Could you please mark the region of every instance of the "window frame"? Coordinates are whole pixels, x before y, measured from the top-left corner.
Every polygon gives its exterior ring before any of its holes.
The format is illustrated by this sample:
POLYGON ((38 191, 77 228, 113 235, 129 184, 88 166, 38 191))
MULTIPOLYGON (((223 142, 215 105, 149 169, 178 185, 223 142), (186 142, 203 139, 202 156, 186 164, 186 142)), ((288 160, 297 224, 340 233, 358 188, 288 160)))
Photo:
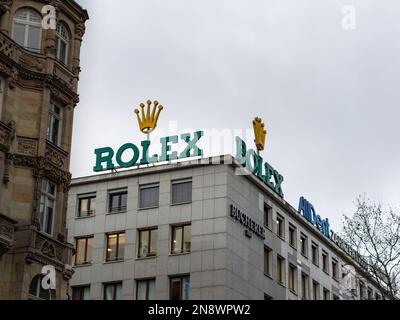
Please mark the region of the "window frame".
POLYGON ((309 258, 308 237, 308 236, 302 232, 300 234, 300 242, 301 244, 300 249, 302 256, 308 259, 309 258), (303 243, 305 243, 304 247, 305 249, 305 253, 303 250, 303 243))
POLYGON ((318 282, 314 280, 312 280, 312 288, 313 296, 313 300, 320 300, 320 286, 319 282, 318 282))
POLYGON ((264 217, 264 227, 270 230, 272 230, 272 214, 273 208, 265 202, 264 203, 264 213, 263 211, 264 217))
POLYGON ((160 202, 160 183, 156 182, 158 183, 140 184, 138 190, 139 188, 138 205, 138 210, 145 210, 159 208, 160 202), (142 196, 141 191, 145 189, 154 189, 158 189, 158 193, 157 204, 153 206, 146 206, 142 207, 142 196))
POLYGON ((289 263, 288 274, 288 287, 290 292, 297 295, 297 289, 298 283, 297 285, 298 277, 298 270, 297 266, 293 265, 294 264, 289 263))
POLYGON ((178 301, 189 300, 190 298, 190 275, 183 275, 181 276, 171 276, 169 279, 169 300, 173 300, 172 297, 172 282, 175 280, 180 280, 180 286, 181 284, 180 293, 180 299, 176 299, 173 301, 178 301), (188 279, 189 281, 189 289, 187 299, 184 299, 184 283, 185 285, 184 279, 188 279))
POLYGON ((319 267, 319 249, 319 245, 313 241, 311 243, 311 253, 312 257, 311 258, 312 262, 315 266, 319 267), (313 248, 317 249, 316 250, 316 254, 314 257, 314 252, 313 248))
POLYGON ((107 214, 114 214, 123 213, 127 211, 128 209, 128 189, 126 188, 122 188, 124 189, 110 190, 109 189, 108 193, 107 214), (113 208, 112 205, 112 197, 115 197, 113 196, 118 196, 120 197, 118 201, 119 205, 118 207, 113 208), (126 194, 126 205, 122 207, 122 200, 121 196, 126 194))
POLYGON ((61 21, 57 23, 56 34, 56 44, 55 42, 56 50, 56 60, 60 62, 65 65, 68 65, 69 57, 70 38, 70 33, 69 29, 64 21, 61 21), (60 53, 60 42, 63 42, 65 45, 65 56, 64 60, 65 61, 61 60, 60 53), (58 29, 59 27, 61 28, 65 28, 65 31, 68 37, 68 39, 63 38, 61 33, 58 29))
POLYGON ((150 285, 149 285, 151 281, 154 281, 154 288, 156 283, 156 278, 148 278, 146 279, 136 279, 136 293, 135 300, 142 301, 148 301, 149 299, 149 289, 150 285), (147 283, 146 284, 146 291, 145 296, 146 296, 144 300, 140 300, 138 299, 139 293, 139 284, 143 282, 147 283))
POLYGON ((289 244, 293 249, 297 250, 297 230, 296 226, 295 226, 291 223, 289 223, 289 244), (293 239, 293 244, 292 242, 293 239))
POLYGON ((11 37, 13 41, 23 48, 27 50, 32 52, 41 53, 42 49, 42 39, 43 35, 42 28, 42 22, 36 22, 30 20, 30 14, 32 13, 38 16, 41 21, 43 17, 34 8, 30 7, 22 7, 15 11, 12 21, 12 35, 11 37), (38 48, 34 48, 28 47, 29 41, 29 32, 31 28, 38 28, 39 30, 38 44, 38 48), (16 24, 24 26, 24 44, 19 44, 15 39, 15 26, 16 24), (17 18, 17 13, 27 11, 27 18, 28 19, 24 20, 17 18))
POLYGON ((192 238, 192 234, 191 229, 192 226, 190 222, 186 224, 172 225, 171 242, 171 246, 170 255, 188 254, 189 253, 191 252, 191 244, 192 242, 190 240, 190 248, 188 251, 184 251, 184 247, 185 229, 188 227, 190 227, 190 239, 192 238), (182 228, 181 245, 181 251, 179 252, 174 252, 174 242, 176 230, 176 229, 181 228, 182 228))
POLYGON ((40 201, 39 210, 40 214, 39 215, 39 221, 41 228, 41 232, 42 232, 51 236, 53 235, 55 219, 56 212, 57 206, 57 198, 58 190, 57 185, 48 178, 44 177, 41 182, 41 188, 40 201), (45 227, 48 223, 49 218, 48 215, 48 210, 46 210, 49 199, 53 202, 53 208, 51 216, 51 229, 49 233, 45 227), (54 185, 54 195, 53 195, 47 191, 48 185, 54 185), (43 206, 43 214, 42 211, 42 199, 44 199, 43 206), (44 189, 44 183, 48 183, 44 189), (43 222, 42 220, 43 215, 43 222))
POLYGON ((309 300, 309 284, 310 280, 309 275, 303 272, 301 272, 301 287, 302 285, 301 292, 301 299, 304 300, 309 300))
POLYGON ((126 233, 127 232, 124 231, 120 232, 106 233, 106 256, 105 261, 108 262, 119 262, 124 260, 125 251, 126 233), (117 235, 116 247, 115 251, 116 249, 117 254, 115 259, 110 259, 108 256, 110 251, 108 249, 110 248, 109 243, 109 237, 116 235, 117 235), (121 257, 119 256, 120 252, 120 236, 123 234, 125 238, 124 241, 124 249, 123 256, 121 257))
POLYGON ((90 300, 90 291, 91 286, 89 285, 81 285, 79 286, 73 286, 71 287, 72 291, 71 300, 75 301, 79 301, 90 300), (82 299, 82 292, 84 296, 85 290, 86 289, 88 289, 89 291, 89 299, 82 299), (80 290, 80 299, 74 299, 74 291, 76 290, 80 290))
POLYGON ((323 300, 331 300, 330 295, 330 290, 324 287, 323 290, 323 300))
POLYGON ((277 236, 283 240, 285 240, 285 218, 279 214, 277 214, 276 219, 277 228, 276 232, 277 236))
POLYGON ((92 235, 90 236, 84 236, 75 238, 75 242, 76 250, 74 262, 75 266, 79 266, 92 264, 93 254, 93 245, 92 248, 91 257, 90 261, 87 260, 88 248, 88 240, 91 239, 94 241, 94 236, 92 235), (78 251, 78 241, 80 241, 81 240, 85 240, 85 245, 84 262, 80 263, 77 263, 78 251))
POLYGON ((158 241, 158 227, 151 227, 153 228, 139 229, 138 232, 138 246, 137 259, 139 259, 152 258, 157 256, 157 252, 158 246, 156 246, 156 252, 153 254, 149 253, 145 256, 140 256, 141 244, 141 237, 143 232, 147 232, 148 234, 148 241, 147 245, 150 250, 151 246, 151 232, 156 231, 157 233, 157 243, 158 241))
POLYGON ((279 255, 277 255, 277 283, 285 287, 286 285, 285 281, 286 279, 286 259, 279 255))
POLYGON ((191 178, 183 178, 185 179, 181 179, 171 180, 171 192, 170 205, 173 206, 180 205, 189 204, 193 202, 193 179, 191 178), (191 186, 190 191, 190 200, 181 202, 174 202, 173 200, 174 189, 173 189, 175 185, 184 184, 188 184, 189 182, 191 186))
POLYGON ((339 264, 337 259, 333 258, 332 258, 331 262, 332 266, 332 278, 337 281, 339 281, 339 264))
POLYGON ((121 281, 117 281, 115 282, 111 282, 103 283, 103 301, 117 301, 116 297, 117 291, 117 287, 120 286, 121 286, 121 300, 123 299, 123 295, 122 291, 123 287, 123 282, 121 281), (112 286, 113 290, 113 299, 109 300, 106 299, 106 289, 108 286, 112 286))
POLYGON ((326 251, 322 249, 322 268, 323 272, 329 275, 329 255, 327 251, 326 253, 326 251))
POLYGON ((273 267, 272 264, 273 254, 273 250, 270 248, 266 246, 264 246, 264 275, 270 278, 272 278, 272 271, 273 267))
POLYGON ((76 218, 78 218, 82 219, 87 218, 94 217, 96 212, 97 206, 97 204, 95 200, 95 208, 96 209, 91 209, 92 201, 94 199, 96 200, 98 198, 97 197, 96 193, 92 193, 88 194, 82 194, 77 196, 78 202, 77 207, 77 211, 76 218), (81 201, 84 200, 89 200, 89 208, 91 208, 87 211, 85 212, 87 213, 86 215, 82 215, 81 206, 81 201))
POLYGON ((52 102, 50 106, 48 117, 48 121, 47 130, 46 140, 50 142, 52 144, 60 148, 62 141, 63 119, 63 110, 62 108, 58 103, 52 102), (53 123, 55 120, 58 120, 57 142, 53 142, 53 136, 54 132, 53 123), (55 108, 59 108, 59 114, 56 113, 55 108))

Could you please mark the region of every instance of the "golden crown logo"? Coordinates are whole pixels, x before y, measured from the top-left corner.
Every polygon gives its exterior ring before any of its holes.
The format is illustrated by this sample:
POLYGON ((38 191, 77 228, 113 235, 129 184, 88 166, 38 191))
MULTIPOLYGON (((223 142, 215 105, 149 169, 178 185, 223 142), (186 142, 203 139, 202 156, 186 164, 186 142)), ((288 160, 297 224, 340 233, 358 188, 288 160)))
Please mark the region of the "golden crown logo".
POLYGON ((263 151, 264 149, 267 132, 265 129, 265 124, 263 123, 261 118, 257 117, 253 120, 253 125, 255 137, 255 140, 254 140, 258 151, 263 151))
POLYGON ((139 125, 140 131, 146 134, 149 134, 154 131, 157 125, 158 119, 160 114, 163 109, 163 105, 159 105, 159 101, 154 101, 154 106, 152 112, 151 109, 151 105, 152 103, 149 99, 147 102, 147 110, 145 113, 145 104, 141 103, 140 106, 141 110, 141 118, 139 114, 140 112, 138 109, 134 109, 137 116, 139 125))

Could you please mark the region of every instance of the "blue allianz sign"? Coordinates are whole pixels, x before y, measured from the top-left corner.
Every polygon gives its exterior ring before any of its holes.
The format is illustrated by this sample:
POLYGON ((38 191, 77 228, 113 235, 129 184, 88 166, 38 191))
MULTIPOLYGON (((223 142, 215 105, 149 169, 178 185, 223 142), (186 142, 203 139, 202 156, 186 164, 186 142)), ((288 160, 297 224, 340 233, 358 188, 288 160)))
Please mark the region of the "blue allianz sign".
POLYGON ((301 197, 299 202, 299 206, 298 211, 304 218, 312 224, 322 233, 327 237, 329 238, 330 236, 329 220, 328 219, 322 220, 322 219, 316 212, 312 204, 307 200, 303 197, 301 197))

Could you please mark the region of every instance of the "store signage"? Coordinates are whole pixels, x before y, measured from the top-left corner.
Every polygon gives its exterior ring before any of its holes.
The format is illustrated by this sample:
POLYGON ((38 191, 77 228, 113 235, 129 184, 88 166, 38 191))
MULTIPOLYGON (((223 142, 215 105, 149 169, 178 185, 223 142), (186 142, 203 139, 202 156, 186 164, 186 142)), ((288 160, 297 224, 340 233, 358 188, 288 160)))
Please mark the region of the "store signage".
POLYGON ((301 197, 299 201, 299 206, 298 211, 300 215, 301 213, 303 217, 312 224, 322 233, 327 237, 329 238, 330 236, 329 221, 328 219, 322 220, 322 219, 316 212, 312 204, 303 197, 301 197))
POLYGON ((178 143, 179 135, 164 137, 160 139, 161 149, 161 155, 155 154, 149 157, 149 149, 152 143, 148 140, 142 141, 140 149, 136 144, 131 143, 127 143, 120 147, 116 152, 110 147, 104 147, 95 150, 96 160, 96 164, 93 169, 96 172, 115 169, 115 163, 121 168, 128 168, 134 166, 139 162, 141 165, 145 165, 158 162, 167 161, 198 156, 202 156, 204 151, 197 146, 198 141, 203 137, 204 133, 203 131, 198 131, 192 134, 186 133, 180 135, 180 139, 186 143, 185 149, 180 153, 172 150, 172 146, 178 143), (130 154, 129 159, 122 160, 125 154, 130 154))
POLYGON ((230 206, 230 216, 245 227, 250 231, 260 238, 264 240, 265 238, 265 229, 264 227, 235 206, 233 204, 231 205, 230 206))
POLYGON ((236 157, 242 166, 247 168, 266 185, 282 198, 284 197, 281 184, 284 180, 283 176, 269 164, 263 160, 259 153, 252 149, 247 149, 246 143, 240 138, 236 136, 236 157))

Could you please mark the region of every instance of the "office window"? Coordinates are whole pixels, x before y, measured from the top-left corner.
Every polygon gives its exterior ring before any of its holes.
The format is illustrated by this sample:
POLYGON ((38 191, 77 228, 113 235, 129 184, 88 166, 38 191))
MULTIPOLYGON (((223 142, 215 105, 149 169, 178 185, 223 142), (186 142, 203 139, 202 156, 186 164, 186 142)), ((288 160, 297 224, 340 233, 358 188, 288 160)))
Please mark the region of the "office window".
POLYGON ((285 259, 280 256, 277 256, 277 279, 278 283, 282 284, 283 286, 285 283, 285 259))
POLYGON ((50 107, 50 108, 47 131, 47 140, 58 146, 60 146, 61 140, 61 132, 62 116, 62 112, 61 108, 53 103, 50 107))
POLYGON ((323 299, 326 300, 330 300, 330 291, 328 289, 324 288, 323 291, 323 299))
POLYGON ((319 249, 318 245, 313 242, 312 243, 312 261, 315 265, 319 266, 319 249))
POLYGON ((80 286, 78 287, 72 287, 72 300, 90 300, 90 286, 80 286))
POLYGON ((365 287, 364 282, 360 281, 359 284, 359 294, 360 300, 364 300, 365 298, 365 287))
POLYGON ((43 177, 42 184, 40 203, 40 215, 39 219, 41 228, 41 231, 51 235, 53 230, 53 223, 55 211, 57 189, 55 184, 51 182, 47 179, 43 177))
POLYGON ((190 203, 192 200, 192 180, 190 179, 186 179, 184 180, 172 181, 172 196, 171 194, 172 199, 171 203, 173 204, 177 204, 190 203))
POLYGON ((279 215, 277 215, 277 233, 278 236, 283 239, 285 238, 285 227, 284 218, 279 215))
POLYGON ((117 282, 119 283, 114 283, 104 284, 104 300, 122 300, 122 282, 117 282))
POLYGON ((290 224, 289 225, 289 243, 293 248, 297 248, 297 232, 296 227, 290 224))
POLYGON ((125 233, 121 233, 107 234, 107 244, 106 261, 111 261, 122 260, 124 257, 125 234, 125 233))
POLYGON ((310 299, 308 297, 309 287, 308 289, 309 283, 309 276, 303 273, 301 274, 301 278, 302 292, 301 290, 302 295, 302 297, 301 295, 302 300, 306 300, 310 299))
POLYGON ((87 217, 92 216, 95 214, 96 206, 96 195, 91 195, 89 196, 79 196, 78 213, 78 217, 87 217))
POLYGON ((315 300, 319 300, 319 284, 318 282, 313 280, 313 299, 315 300))
POLYGON ((158 207, 159 205, 159 185, 157 184, 153 184, 149 185, 144 185, 140 186, 139 191, 140 189, 139 200, 139 208, 142 209, 158 207))
POLYGON ((372 288, 369 288, 368 286, 367 291, 367 299, 369 300, 373 300, 373 292, 372 288))
POLYGON ((170 280, 170 300, 189 300, 190 276, 184 276, 182 277, 172 277, 170 280))
POLYGON ((186 253, 191 251, 191 225, 183 225, 181 226, 174 226, 172 229, 172 254, 186 253))
POLYGON ((65 24, 63 23, 58 23, 56 29, 56 59, 64 64, 67 64, 68 57, 69 39, 69 33, 67 28, 65 24))
POLYGON ((332 258, 332 275, 335 280, 338 280, 339 275, 338 268, 338 264, 337 260, 336 260, 332 258))
POLYGON ((328 253, 327 253, 324 251, 322 251, 322 267, 324 272, 329 274, 329 260, 328 253))
POLYGON ((154 256, 157 254, 157 239, 158 231, 157 227, 152 229, 143 230, 139 230, 139 246, 138 257, 141 258, 147 257, 154 256))
POLYGON ((268 205, 265 202, 264 204, 264 226, 267 228, 271 229, 272 213, 272 208, 268 205))
POLYGON ((155 300, 155 279, 147 279, 145 280, 137 280, 137 290, 136 299, 139 300, 155 300))
POLYGON ((296 294, 297 291, 297 268, 294 266, 290 264, 289 267, 289 290, 296 294))
POLYGON ((41 41, 42 19, 41 15, 35 11, 27 8, 23 8, 18 10, 14 16, 13 27, 13 35, 12 37, 14 41, 23 47, 31 51, 40 52, 41 45, 41 41))
POLYGON ((308 257, 308 237, 302 233, 301 232, 300 238, 301 250, 301 254, 306 257, 308 257))
POLYGON ((121 212, 126 210, 127 208, 127 190, 121 190, 117 191, 110 191, 109 194, 109 201, 108 212, 110 213, 121 212))
POLYGON ((267 276, 271 276, 272 274, 272 250, 269 248, 265 247, 264 250, 264 274, 267 276))
POLYGON ((76 241, 76 247, 75 264, 78 265, 91 263, 92 261, 93 237, 92 235, 91 237, 77 238, 76 241))

